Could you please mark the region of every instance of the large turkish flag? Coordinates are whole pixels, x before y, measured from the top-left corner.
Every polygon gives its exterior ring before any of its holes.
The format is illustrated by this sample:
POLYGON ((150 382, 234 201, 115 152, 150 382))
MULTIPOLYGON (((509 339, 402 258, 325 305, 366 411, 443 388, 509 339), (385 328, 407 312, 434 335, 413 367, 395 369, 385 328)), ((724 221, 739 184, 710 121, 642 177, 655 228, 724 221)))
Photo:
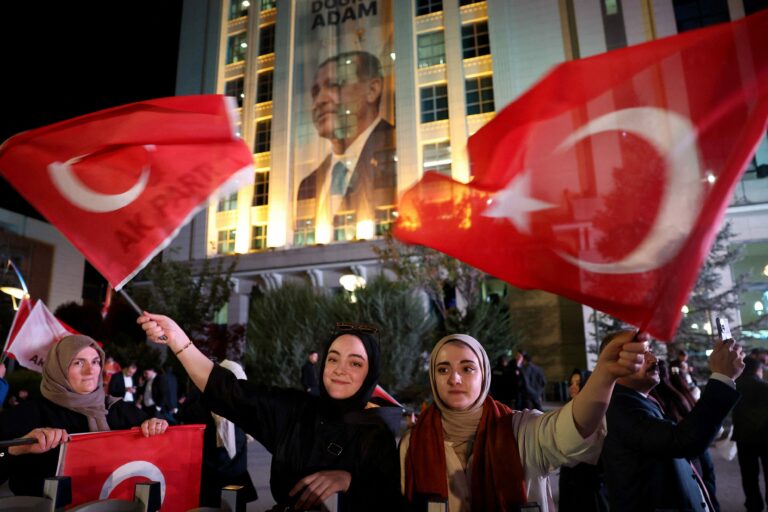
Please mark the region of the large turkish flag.
POLYGON ((560 65, 469 139, 468 149, 474 178, 466 185, 442 176, 428 174, 401 198, 395 234, 401 240, 433 247, 520 287, 548 290, 611 314, 667 340, 673 336, 684 304, 721 222, 736 183, 765 131, 768 117, 768 10, 732 23, 724 24, 560 65))
POLYGON ((164 434, 146 437, 137 429, 72 435, 69 443, 62 445, 57 476, 69 476, 72 480, 72 506, 96 500, 113 499, 133 499, 135 483, 159 481, 161 485, 162 512, 186 511, 198 506, 201 475, 203 433, 205 425, 170 426, 164 434))
POLYGON ((0 172, 40 213, 63 233, 109 282, 114 289, 119 289, 171 241, 181 227, 217 192, 234 190, 253 181, 252 152, 236 132, 236 108, 233 99, 215 95, 155 99, 105 110, 16 135, 0 146, 0 172))

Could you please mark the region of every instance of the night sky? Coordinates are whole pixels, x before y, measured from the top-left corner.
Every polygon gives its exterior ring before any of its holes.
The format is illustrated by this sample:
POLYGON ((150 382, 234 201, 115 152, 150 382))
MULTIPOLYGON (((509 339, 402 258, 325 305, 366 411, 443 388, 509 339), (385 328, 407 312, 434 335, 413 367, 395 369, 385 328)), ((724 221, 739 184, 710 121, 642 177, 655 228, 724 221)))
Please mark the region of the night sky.
MULTIPOLYGON (((103 109, 142 100, 174 95, 182 0, 132 0, 128 2, 0 2, 0 72, 2 88, 2 108, 0 112, 0 140, 4 141, 16 133, 103 109)), ((41 217, 0 177, 0 207, 35 217, 41 217)))

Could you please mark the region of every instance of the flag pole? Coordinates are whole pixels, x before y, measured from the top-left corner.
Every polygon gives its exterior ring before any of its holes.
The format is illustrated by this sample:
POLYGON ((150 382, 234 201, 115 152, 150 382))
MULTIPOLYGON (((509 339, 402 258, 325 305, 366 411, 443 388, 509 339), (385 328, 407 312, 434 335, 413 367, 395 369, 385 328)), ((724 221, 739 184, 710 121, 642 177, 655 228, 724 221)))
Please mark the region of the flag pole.
MULTIPOLYGON (((24 279, 20 271, 11 258, 8 258, 6 266, 6 272, 10 267, 14 271, 21 286, 21 288, 24 293, 24 297, 28 299, 29 295, 28 288, 24 279)), ((0 364, 4 364, 7 358, 8 353, 7 352, 8 344, 10 340, 10 330, 9 335, 5 342, 3 349, 1 354, 0 352, 0 364)), ((15 324, 15 316, 14 321, 11 326, 11 330, 15 324)))
POLYGON ((119 292, 126 300, 129 304, 139 316, 143 315, 143 312, 136 303, 124 290, 125 289, 120 289, 119 292))

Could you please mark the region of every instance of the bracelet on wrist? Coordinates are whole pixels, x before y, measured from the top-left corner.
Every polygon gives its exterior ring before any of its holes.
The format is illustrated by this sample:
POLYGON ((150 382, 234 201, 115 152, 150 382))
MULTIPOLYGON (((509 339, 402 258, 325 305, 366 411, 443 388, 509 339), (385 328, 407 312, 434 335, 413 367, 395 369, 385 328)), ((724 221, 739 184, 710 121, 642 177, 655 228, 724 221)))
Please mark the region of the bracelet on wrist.
POLYGON ((186 345, 174 353, 175 356, 177 356, 186 349, 191 346, 192 346, 192 341, 190 340, 186 345))

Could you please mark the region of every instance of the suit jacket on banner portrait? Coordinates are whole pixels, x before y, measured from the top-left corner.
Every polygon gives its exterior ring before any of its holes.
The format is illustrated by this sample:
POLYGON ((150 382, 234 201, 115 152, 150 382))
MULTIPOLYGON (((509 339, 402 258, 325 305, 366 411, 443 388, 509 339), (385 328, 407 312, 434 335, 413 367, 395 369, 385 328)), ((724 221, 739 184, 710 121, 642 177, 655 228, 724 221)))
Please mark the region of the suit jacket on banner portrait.
POLYGON ((136 482, 159 481, 161 486, 161 500, 163 512, 182 512, 198 506, 201 472, 203 433, 205 425, 170 426, 164 434, 145 438, 138 427, 128 430, 79 434, 72 435, 69 443, 62 445, 57 475, 72 477, 72 506, 96 500, 113 499, 132 499, 136 482))

